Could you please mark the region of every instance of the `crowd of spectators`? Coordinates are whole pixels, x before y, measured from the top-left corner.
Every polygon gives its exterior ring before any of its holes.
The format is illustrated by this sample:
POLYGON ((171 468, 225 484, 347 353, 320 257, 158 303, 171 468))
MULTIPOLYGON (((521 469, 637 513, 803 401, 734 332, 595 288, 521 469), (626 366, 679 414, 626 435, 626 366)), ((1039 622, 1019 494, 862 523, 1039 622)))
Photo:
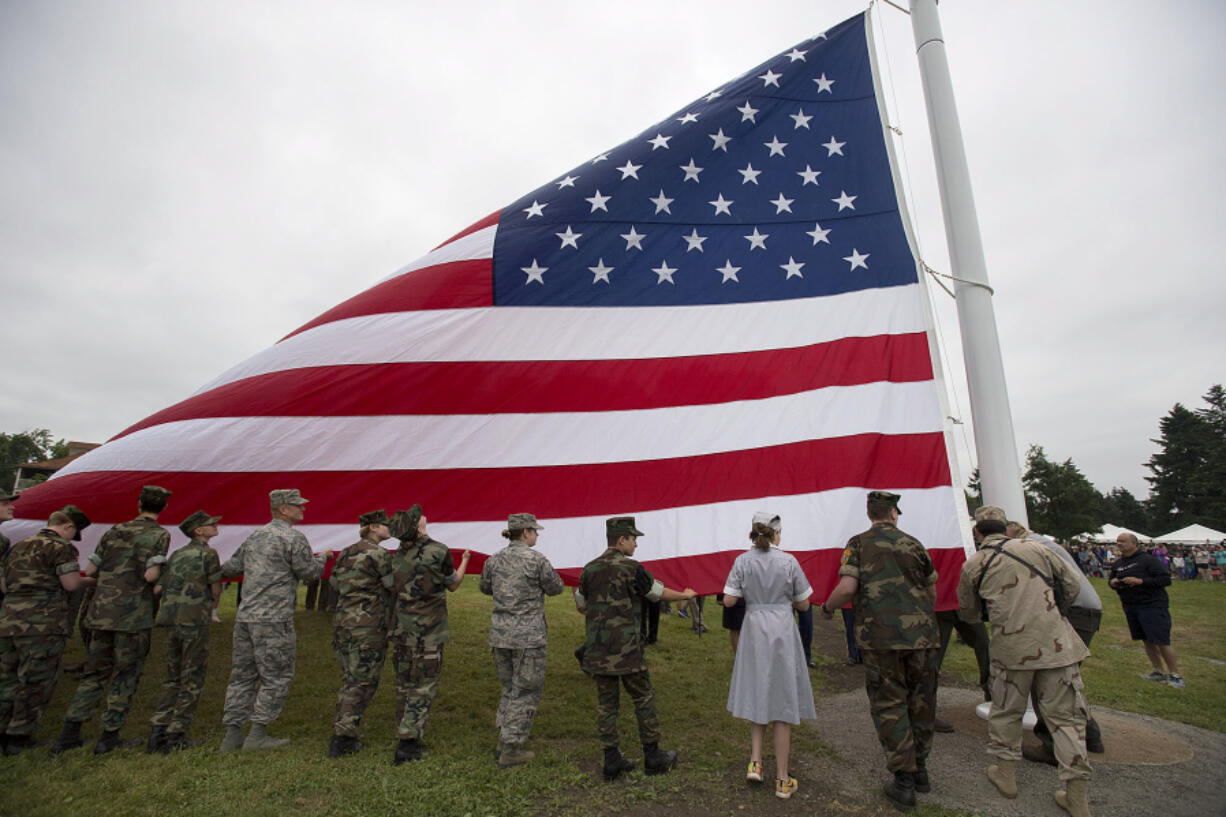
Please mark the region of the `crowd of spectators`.
MULTIPOLYGON (((1143 545, 1170 570, 1173 580, 1226 581, 1226 540, 1216 544, 1208 542, 1198 545, 1169 545, 1158 543, 1143 545)), ((1104 577, 1113 562, 1120 557, 1116 544, 1087 543, 1071 545, 1070 550, 1084 574, 1094 577, 1104 577)))

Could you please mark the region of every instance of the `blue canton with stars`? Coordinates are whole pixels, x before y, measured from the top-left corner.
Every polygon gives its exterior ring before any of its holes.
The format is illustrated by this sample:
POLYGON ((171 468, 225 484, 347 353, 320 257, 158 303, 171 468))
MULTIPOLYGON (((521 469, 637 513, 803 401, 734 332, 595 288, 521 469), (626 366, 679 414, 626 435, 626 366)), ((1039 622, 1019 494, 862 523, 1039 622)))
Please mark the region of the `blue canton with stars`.
POLYGON ((494 304, 534 306, 634 306, 712 304, 811 297, 914 283, 918 273, 901 222, 874 90, 865 32, 865 15, 859 15, 773 58, 625 142, 521 198, 501 212, 493 256, 494 304))

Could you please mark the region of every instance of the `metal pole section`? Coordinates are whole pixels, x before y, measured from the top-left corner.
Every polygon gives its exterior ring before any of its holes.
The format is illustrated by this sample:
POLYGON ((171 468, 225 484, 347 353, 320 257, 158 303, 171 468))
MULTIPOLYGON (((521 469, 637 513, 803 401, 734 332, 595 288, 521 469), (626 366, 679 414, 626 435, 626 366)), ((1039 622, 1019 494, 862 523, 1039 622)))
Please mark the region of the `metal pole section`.
POLYGON ((952 271, 960 279, 954 286, 966 367, 980 479, 985 503, 1003 507, 1010 518, 1028 524, 1012 421, 993 306, 969 173, 935 0, 911 0, 911 18, 930 127, 952 271))

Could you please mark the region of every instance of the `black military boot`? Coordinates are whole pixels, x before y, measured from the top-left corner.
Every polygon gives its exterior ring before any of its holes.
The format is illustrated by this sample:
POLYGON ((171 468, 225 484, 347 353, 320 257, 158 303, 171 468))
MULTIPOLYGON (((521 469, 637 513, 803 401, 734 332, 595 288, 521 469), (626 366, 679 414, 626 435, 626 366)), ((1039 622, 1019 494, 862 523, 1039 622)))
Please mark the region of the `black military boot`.
POLYGON ((204 744, 202 740, 192 740, 187 738, 185 732, 173 732, 166 734, 166 738, 161 749, 161 754, 168 754, 172 751, 179 751, 197 747, 204 744))
POLYGON ((420 743, 415 739, 400 739, 395 754, 393 764, 397 766, 407 762, 415 761, 421 759, 422 755, 422 751, 420 743))
POLYGON ((676 765, 678 752, 670 750, 660 750, 657 743, 643 743, 644 759, 644 772, 648 775, 656 775, 666 773, 676 765))
POLYGON ((618 746, 604 747, 604 757, 602 770, 604 779, 607 783, 614 780, 621 774, 631 772, 635 766, 635 761, 621 756, 618 746))
POLYGON ((926 765, 926 759, 921 759, 917 758, 916 763, 917 769, 913 776, 915 792, 920 793, 927 793, 931 792, 931 786, 926 765))
POLYGON ((45 745, 46 741, 40 742, 35 740, 32 735, 8 735, 4 744, 3 751, 6 756, 15 756, 25 751, 45 745))
POLYGON ((898 770, 894 775, 894 779, 886 783, 883 788, 885 795, 898 810, 907 811, 914 809, 916 802, 916 787, 913 773, 898 770))
POLYGON ((120 737, 119 730, 102 731, 94 750, 94 755, 101 755, 106 754, 117 749, 126 748, 131 744, 120 737))
POLYGON ((82 723, 74 721, 66 720, 62 730, 50 749, 50 755, 55 756, 65 751, 80 747, 84 744, 80 734, 82 723))
POLYGON ((155 725, 151 727, 149 738, 146 745, 146 754, 164 753, 164 748, 167 741, 167 729, 165 726, 155 725))
POLYGON ((357 737, 349 736, 334 735, 329 746, 328 755, 329 758, 337 758, 346 755, 355 754, 360 750, 362 745, 359 741, 357 737))

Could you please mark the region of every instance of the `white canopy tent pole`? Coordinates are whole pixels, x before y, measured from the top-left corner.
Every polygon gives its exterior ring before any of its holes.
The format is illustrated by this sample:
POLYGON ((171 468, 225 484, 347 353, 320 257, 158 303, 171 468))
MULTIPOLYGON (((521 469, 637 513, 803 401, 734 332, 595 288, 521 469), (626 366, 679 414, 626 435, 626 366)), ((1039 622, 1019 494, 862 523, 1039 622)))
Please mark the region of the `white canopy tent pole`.
POLYGON ((968 169, 935 0, 911 0, 911 18, 926 103, 940 191, 966 367, 979 473, 984 502, 1003 507, 1010 518, 1028 525, 1016 446, 993 306, 968 169))

